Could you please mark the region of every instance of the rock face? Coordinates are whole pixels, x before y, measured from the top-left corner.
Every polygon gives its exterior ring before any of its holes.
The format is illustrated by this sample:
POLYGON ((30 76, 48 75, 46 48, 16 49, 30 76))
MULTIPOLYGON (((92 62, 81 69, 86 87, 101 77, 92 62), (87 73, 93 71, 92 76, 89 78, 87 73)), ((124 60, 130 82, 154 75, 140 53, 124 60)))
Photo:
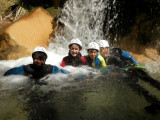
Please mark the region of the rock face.
POLYGON ((47 47, 49 42, 50 35, 52 34, 53 30, 57 25, 53 18, 53 16, 48 13, 48 12, 41 8, 37 8, 37 9, 28 15, 26 16, 24 16, 7 27, 3 30, 0 31, 0 60, 6 60, 17 59, 23 57, 28 56, 31 54, 35 47, 40 46, 47 47))
POLYGON ((1 20, 0 23, 0 30, 4 29, 13 22, 9 20, 1 20))

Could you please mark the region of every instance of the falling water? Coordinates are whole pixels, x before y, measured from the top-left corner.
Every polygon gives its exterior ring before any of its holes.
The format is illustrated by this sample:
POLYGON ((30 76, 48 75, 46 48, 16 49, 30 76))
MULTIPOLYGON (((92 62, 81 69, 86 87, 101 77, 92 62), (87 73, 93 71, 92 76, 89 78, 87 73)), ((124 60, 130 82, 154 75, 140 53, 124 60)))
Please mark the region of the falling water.
MULTIPOLYGON (((110 13, 111 5, 110 6, 111 2, 108 0, 68 0, 65 5, 65 6, 62 10, 62 12, 60 16, 59 17, 58 21, 65 25, 61 33, 57 33, 56 38, 53 39, 57 42, 55 46, 54 43, 51 43, 50 46, 51 50, 53 48, 55 49, 56 46, 68 49, 68 43, 71 39, 76 37, 80 39, 81 40, 83 44, 83 48, 85 49, 88 43, 92 41, 98 42, 101 39, 105 39, 104 30, 103 32, 104 26, 104 21, 107 20, 108 22, 107 26, 105 26, 105 29, 107 29, 107 31, 111 28, 113 23, 117 16, 116 12, 115 15, 111 18, 110 14, 109 16, 106 20, 106 14, 108 14, 110 13)), ((112 3, 113 6, 116 2, 116 0, 115 0, 112 3)))
MULTIPOLYGON (((5 69, 0 69, 0 109, 0 119, 14 119, 16 120, 21 119, 25 120, 29 119, 34 120, 46 120, 44 119, 53 120, 107 120, 114 120, 125 119, 129 120, 142 119, 158 119, 160 115, 159 113, 154 116, 146 112, 144 108, 150 104, 145 100, 144 96, 139 94, 127 85, 123 80, 124 79, 122 75, 118 76, 110 75, 108 74, 102 75, 99 70, 94 69, 86 67, 74 68, 71 66, 65 67, 71 73, 67 75, 58 74, 54 75, 50 75, 42 79, 46 81, 49 85, 43 85, 41 86, 33 84, 28 77, 20 76, 13 76, 5 77, 1 75, 10 67, 19 66, 25 62, 27 64, 32 62, 30 57, 24 58, 14 61, 0 61, 0 65, 5 69), (84 75, 87 79, 83 81, 76 78, 80 75, 84 75)), ((110 15, 111 5, 116 4, 116 0, 111 1, 107 0, 68 0, 62 10, 62 14, 59 17, 58 21, 64 24, 63 30, 57 32, 56 37, 52 40, 57 42, 50 43, 48 53, 48 58, 47 63, 59 66, 62 59, 67 54, 68 50, 68 42, 73 38, 78 37, 83 43, 83 52, 85 52, 86 46, 90 41, 94 41, 98 42, 99 39, 105 39, 109 33, 107 31, 105 36, 103 30, 104 29, 104 21, 107 20, 107 24, 105 27, 106 30, 109 31, 118 15, 116 12, 112 15, 110 15), (106 12, 108 16, 106 18, 106 12)), ((132 78, 128 79, 132 81, 132 78)))

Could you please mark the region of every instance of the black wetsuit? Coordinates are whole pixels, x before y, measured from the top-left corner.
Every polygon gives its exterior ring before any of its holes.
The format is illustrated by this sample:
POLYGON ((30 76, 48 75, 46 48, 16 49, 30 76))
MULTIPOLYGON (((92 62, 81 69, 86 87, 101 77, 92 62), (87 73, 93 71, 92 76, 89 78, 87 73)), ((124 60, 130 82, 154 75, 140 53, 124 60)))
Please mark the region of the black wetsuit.
MULTIPOLYGON (((124 71, 124 73, 126 77, 124 77, 124 81, 131 87, 139 93, 140 93, 145 97, 147 101, 151 102, 153 107, 157 106, 159 110, 160 108, 160 102, 157 97, 144 88, 138 84, 138 79, 139 81, 138 77, 139 78, 144 81, 150 83, 150 85, 154 86, 155 87, 159 90, 160 90, 160 82, 157 80, 156 80, 149 75, 144 69, 133 68, 128 71, 124 71)), ((119 67, 120 68, 124 69, 130 66, 135 65, 135 61, 134 63, 133 61, 128 59, 123 56, 121 50, 122 52, 122 50, 118 48, 114 48, 109 51, 109 55, 110 54, 107 58, 106 61, 108 65, 114 65, 119 67)), ((152 108, 151 110, 150 107, 149 107, 150 112, 154 112, 152 108)), ((148 107, 146 107, 147 109, 148 111, 148 107)))
POLYGON ((30 77, 35 79, 39 79, 47 75, 52 73, 53 67, 54 66, 45 64, 43 66, 39 67, 37 67, 37 66, 33 64, 28 64, 30 65, 25 65, 24 68, 25 75, 29 76, 30 77))
POLYGON ((125 68, 131 65, 131 64, 135 64, 136 63, 132 61, 135 61, 133 57, 132 59, 132 56, 130 57, 128 53, 127 55, 128 55, 127 57, 123 55, 122 54, 123 51, 119 48, 114 48, 109 50, 109 56, 104 60, 106 60, 106 64, 109 65, 113 65, 117 66, 121 68, 125 68), (129 60, 128 57, 128 56, 131 58, 129 60))
POLYGON ((13 75, 24 75, 29 76, 29 77, 34 79, 37 80, 49 74, 55 74, 60 72, 64 74, 65 74, 69 73, 63 69, 60 69, 56 66, 51 65, 49 64, 45 64, 40 67, 35 66, 37 65, 31 64, 27 64, 29 65, 22 65, 18 67, 13 68, 9 70, 6 72, 5 72, 4 76, 13 75))

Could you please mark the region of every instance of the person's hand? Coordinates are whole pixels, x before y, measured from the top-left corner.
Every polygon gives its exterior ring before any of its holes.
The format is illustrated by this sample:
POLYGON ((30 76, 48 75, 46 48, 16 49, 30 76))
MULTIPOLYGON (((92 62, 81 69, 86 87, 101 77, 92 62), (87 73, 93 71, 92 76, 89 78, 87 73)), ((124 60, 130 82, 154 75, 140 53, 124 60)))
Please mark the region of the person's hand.
POLYGON ((142 65, 136 64, 135 63, 135 67, 142 69, 146 69, 147 68, 140 66, 142 65))
POLYGON ((141 66, 142 65, 136 64, 130 64, 132 65, 128 67, 124 70, 127 71, 128 71, 132 69, 142 69, 146 70, 146 68, 141 66))

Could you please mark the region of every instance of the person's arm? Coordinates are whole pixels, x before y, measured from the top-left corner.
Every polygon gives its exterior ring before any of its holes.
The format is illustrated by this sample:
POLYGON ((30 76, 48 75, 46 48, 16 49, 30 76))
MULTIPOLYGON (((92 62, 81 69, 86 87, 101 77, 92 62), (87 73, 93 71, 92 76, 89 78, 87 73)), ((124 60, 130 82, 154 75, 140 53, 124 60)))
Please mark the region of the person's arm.
POLYGON ((86 65, 90 67, 92 67, 92 63, 91 60, 90 60, 88 55, 84 56, 82 57, 84 57, 86 61, 86 65))
POLYGON ((83 56, 81 56, 81 59, 83 63, 83 65, 86 65, 86 58, 83 56))
POLYGON ((138 63, 134 58, 133 56, 126 52, 122 50, 121 49, 122 53, 121 55, 130 60, 135 64, 139 64, 138 63))
POLYGON ((107 66, 105 61, 103 57, 99 55, 98 58, 100 59, 101 63, 101 67, 106 67, 107 66))
POLYGON ((63 69, 59 69, 57 66, 53 66, 52 73, 52 74, 56 74, 60 72, 60 73, 67 74, 69 73, 67 71, 63 69))
POLYGON ((68 57, 64 57, 62 61, 60 66, 65 67, 68 60, 68 57))
POLYGON ((5 72, 4 76, 13 75, 24 75, 24 65, 21 65, 21 66, 14 68, 11 69, 6 72, 5 72))
POLYGON ((65 67, 65 63, 64 59, 63 59, 60 66, 65 67))

